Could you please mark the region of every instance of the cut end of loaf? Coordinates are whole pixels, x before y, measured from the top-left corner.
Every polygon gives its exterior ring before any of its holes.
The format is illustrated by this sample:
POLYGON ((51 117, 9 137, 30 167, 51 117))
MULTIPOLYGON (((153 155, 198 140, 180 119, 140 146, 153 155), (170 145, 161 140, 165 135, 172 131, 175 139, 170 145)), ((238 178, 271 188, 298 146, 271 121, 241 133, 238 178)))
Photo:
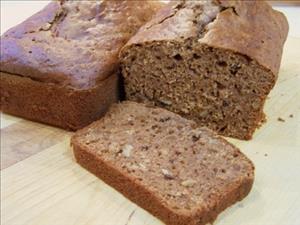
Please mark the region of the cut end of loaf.
POLYGON ((122 54, 122 70, 125 81, 126 95, 128 100, 130 100, 152 104, 162 107, 179 114, 184 117, 192 119, 201 125, 206 126, 223 135, 241 139, 251 139, 255 130, 264 120, 263 106, 267 95, 275 84, 275 77, 273 73, 261 66, 255 61, 246 56, 224 49, 216 48, 203 44, 196 39, 179 40, 174 41, 157 41, 140 45, 132 45, 126 48, 122 54))
POLYGON ((123 102, 112 107, 105 117, 86 128, 76 133, 71 140, 77 162, 130 199, 162 220, 167 224, 178 225, 202 225, 214 221, 218 214, 226 208, 245 197, 251 189, 254 177, 254 168, 252 163, 236 148, 206 128, 200 128, 192 121, 187 120, 171 112, 158 108, 150 108, 138 103, 128 102, 123 102))

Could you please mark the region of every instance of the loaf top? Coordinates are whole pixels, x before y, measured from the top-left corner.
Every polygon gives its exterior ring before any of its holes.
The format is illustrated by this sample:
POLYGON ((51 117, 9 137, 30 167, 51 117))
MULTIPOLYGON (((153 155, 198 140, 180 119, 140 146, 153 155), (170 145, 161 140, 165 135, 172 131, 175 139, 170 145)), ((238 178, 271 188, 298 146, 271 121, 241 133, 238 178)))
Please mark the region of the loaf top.
POLYGON ((7 31, 1 38, 1 71, 27 77, 37 81, 46 82, 83 89, 93 86, 117 70, 118 66, 118 54, 120 49, 139 28, 143 24, 148 21, 161 5, 155 1, 133 1, 129 0, 113 1, 109 0, 97 1, 88 1, 63 0, 52 2, 39 12, 17 26, 7 31))
POLYGON ((227 205, 224 203, 234 195, 240 195, 236 192, 242 184, 249 184, 248 189, 250 189, 254 176, 254 167, 250 160, 235 147, 208 129, 196 127, 195 122, 185 119, 176 114, 160 108, 149 108, 142 104, 131 102, 125 102, 113 105, 109 112, 102 119, 79 131, 72 138, 72 144, 77 147, 94 155, 99 159, 99 163, 105 163, 113 168, 133 182, 145 188, 167 207, 175 211, 185 213, 195 213, 195 211, 212 211, 216 204, 227 205))
POLYGON ((206 44, 213 47, 227 49, 247 56, 277 75, 279 70, 283 46, 287 37, 288 29, 288 24, 285 16, 281 13, 275 10, 266 2, 258 0, 253 0, 245 1, 241 0, 233 1, 222 0, 190 1, 182 0, 180 1, 172 1, 165 7, 158 12, 154 18, 143 26, 139 31, 127 44, 124 50, 135 44, 144 44, 155 41, 183 41, 190 38, 196 39, 201 43, 206 44))

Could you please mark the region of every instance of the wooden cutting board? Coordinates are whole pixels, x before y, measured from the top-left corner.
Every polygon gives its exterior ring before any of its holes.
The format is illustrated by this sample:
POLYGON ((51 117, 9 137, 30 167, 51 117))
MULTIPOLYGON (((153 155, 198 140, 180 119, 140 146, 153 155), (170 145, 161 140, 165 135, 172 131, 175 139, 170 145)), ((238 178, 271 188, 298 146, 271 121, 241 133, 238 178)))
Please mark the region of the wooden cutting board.
MULTIPOLYGON (((2 114, 1 121, 1 224, 6 225, 158 225, 163 224, 151 215, 128 200, 116 191, 88 172, 75 163, 69 143, 72 133, 41 124, 2 114)), ((300 225, 300 203, 300 83, 300 38, 289 38, 286 44, 278 82, 270 95, 265 107, 268 122, 263 125, 255 134, 253 140, 249 141, 229 140, 240 148, 254 163, 256 167, 256 177, 253 189, 246 199, 230 208, 220 215, 215 225, 300 225)))

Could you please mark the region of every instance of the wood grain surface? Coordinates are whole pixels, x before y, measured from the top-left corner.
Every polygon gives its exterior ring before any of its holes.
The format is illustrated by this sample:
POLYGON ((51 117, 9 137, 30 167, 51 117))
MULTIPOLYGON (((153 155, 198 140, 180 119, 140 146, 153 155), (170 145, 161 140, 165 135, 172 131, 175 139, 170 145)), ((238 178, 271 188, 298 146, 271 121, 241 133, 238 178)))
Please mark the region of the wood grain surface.
MULTIPOLYGON (((113 189, 75 163, 69 141, 71 133, 59 129, 7 115, 1 113, 1 224, 6 225, 161 225, 161 222, 125 198, 113 189)), ((289 38, 286 44, 278 82, 270 95, 265 107, 268 121, 256 132, 252 141, 229 140, 240 148, 254 163, 256 167, 256 177, 253 189, 246 199, 230 208, 220 215, 215 225, 299 225, 300 205, 300 182, 299 178, 300 164, 300 38, 289 38)))

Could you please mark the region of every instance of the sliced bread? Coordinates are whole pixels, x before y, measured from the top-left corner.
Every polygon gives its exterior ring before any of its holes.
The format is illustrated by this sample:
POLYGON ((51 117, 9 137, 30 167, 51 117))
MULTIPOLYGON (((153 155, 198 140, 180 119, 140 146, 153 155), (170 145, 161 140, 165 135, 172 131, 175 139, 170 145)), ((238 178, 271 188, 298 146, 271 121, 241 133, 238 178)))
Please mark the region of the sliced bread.
POLYGON ((223 135, 243 139, 250 139, 256 129, 264 119, 263 107, 266 97, 275 84, 279 70, 283 47, 288 31, 288 24, 285 16, 263 1, 240 1, 208 0, 206 1, 172 1, 167 7, 163 9, 149 22, 141 28, 137 34, 126 45, 121 52, 122 72, 125 79, 126 96, 128 100, 153 104, 162 107, 179 114, 187 118, 195 120, 198 124, 206 126, 223 135))
POLYGON ((150 108, 142 104, 130 102, 125 102, 113 105, 109 112, 100 120, 83 129, 76 132, 71 141, 76 159, 78 163, 120 192, 125 196, 169 225, 202 225, 214 221, 219 213, 229 206, 242 199, 250 192, 254 178, 254 167, 250 160, 235 147, 208 129, 197 127, 196 123, 166 110, 158 108, 150 108))

